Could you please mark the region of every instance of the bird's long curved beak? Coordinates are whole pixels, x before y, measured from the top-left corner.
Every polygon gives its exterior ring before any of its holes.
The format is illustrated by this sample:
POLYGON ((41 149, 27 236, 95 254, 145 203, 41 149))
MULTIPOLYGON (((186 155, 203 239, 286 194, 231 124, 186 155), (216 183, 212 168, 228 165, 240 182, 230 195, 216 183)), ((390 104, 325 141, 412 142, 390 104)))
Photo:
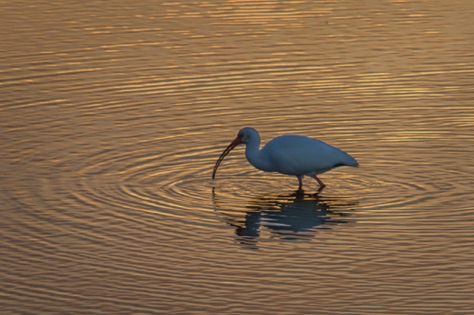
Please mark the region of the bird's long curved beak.
POLYGON ((238 145, 242 143, 241 139, 239 136, 234 139, 222 153, 216 162, 215 166, 214 167, 212 175, 212 179, 216 178, 215 177, 216 172, 220 164, 223 160, 226 155, 230 153, 230 151, 238 145))

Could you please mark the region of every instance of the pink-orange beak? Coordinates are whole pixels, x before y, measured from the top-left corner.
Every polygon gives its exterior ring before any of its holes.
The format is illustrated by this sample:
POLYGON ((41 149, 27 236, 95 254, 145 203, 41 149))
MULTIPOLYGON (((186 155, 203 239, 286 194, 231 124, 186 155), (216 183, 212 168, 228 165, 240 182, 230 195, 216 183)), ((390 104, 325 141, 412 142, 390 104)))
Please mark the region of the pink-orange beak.
POLYGON ((242 143, 241 138, 240 136, 237 136, 228 146, 222 153, 218 159, 214 167, 212 175, 212 179, 214 179, 218 167, 223 160, 226 155, 230 153, 230 151, 238 145, 242 143))

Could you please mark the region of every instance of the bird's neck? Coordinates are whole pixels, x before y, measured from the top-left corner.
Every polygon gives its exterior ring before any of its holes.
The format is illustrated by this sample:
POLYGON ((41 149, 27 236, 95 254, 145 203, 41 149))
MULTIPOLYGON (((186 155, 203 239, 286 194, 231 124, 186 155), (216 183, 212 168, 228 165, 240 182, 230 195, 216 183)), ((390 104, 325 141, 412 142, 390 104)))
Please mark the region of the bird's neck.
POLYGON ((257 140, 259 141, 253 141, 247 144, 246 145, 245 154, 248 161, 251 165, 258 169, 265 171, 271 171, 268 159, 265 159, 263 155, 259 149, 260 145, 260 139, 257 140))

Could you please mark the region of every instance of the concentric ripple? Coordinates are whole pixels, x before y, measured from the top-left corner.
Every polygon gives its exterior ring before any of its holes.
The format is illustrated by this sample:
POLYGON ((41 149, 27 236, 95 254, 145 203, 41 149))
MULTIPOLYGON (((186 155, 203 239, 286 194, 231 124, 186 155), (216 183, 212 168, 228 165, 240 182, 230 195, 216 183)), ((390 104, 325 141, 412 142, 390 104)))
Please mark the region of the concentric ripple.
MULTIPOLYGON (((296 188, 297 182, 295 178, 276 174, 263 173, 254 169, 246 162, 241 150, 237 150, 224 161, 214 181, 210 179, 211 170, 219 153, 213 144, 193 146, 182 146, 172 151, 159 152, 154 148, 168 148, 180 137, 154 140, 138 145, 123 146, 120 150, 106 150, 84 158, 80 167, 75 170, 75 180, 63 184, 68 185, 75 199, 87 205, 120 209, 122 214, 139 211, 153 213, 175 220, 180 220, 187 225, 203 228, 215 220, 212 213, 215 209, 245 213, 258 206, 251 206, 255 199, 262 199, 262 195, 272 195, 275 202, 280 199, 282 192, 292 192, 296 188), (218 205, 217 199, 224 200, 225 206, 218 205)), ((333 195, 344 196, 351 199, 360 212, 377 210, 379 214, 386 210, 410 207, 424 208, 433 204, 441 197, 445 200, 460 198, 454 192, 459 190, 456 179, 458 172, 444 173, 442 182, 433 181, 433 175, 429 170, 431 166, 417 165, 419 169, 427 168, 414 177, 406 170, 408 165, 386 160, 382 164, 372 163, 367 169, 362 155, 360 168, 341 168, 321 176, 328 186, 321 194, 322 198, 333 195), (384 172, 390 172, 391 176, 384 176, 384 172)), ((316 190, 317 184, 308 177, 305 181, 306 194, 316 190)))

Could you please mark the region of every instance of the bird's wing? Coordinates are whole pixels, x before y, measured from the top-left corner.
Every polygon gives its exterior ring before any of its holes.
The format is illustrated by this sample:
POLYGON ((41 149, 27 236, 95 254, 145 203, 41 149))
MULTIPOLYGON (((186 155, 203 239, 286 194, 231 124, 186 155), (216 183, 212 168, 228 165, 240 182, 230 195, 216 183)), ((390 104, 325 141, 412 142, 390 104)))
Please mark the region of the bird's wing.
POLYGON ((290 175, 317 174, 322 173, 340 165, 350 165, 352 158, 346 153, 334 147, 319 140, 301 136, 281 136, 271 140, 261 151, 271 162, 274 167, 275 171, 290 175))

